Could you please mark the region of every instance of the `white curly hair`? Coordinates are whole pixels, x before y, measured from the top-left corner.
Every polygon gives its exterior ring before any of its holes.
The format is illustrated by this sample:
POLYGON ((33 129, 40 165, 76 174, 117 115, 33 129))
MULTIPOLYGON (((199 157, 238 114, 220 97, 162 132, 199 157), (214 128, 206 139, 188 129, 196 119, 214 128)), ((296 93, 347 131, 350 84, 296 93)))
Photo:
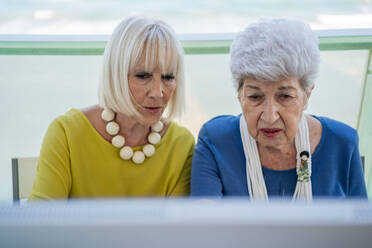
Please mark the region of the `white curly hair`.
POLYGON ((230 51, 230 68, 233 76, 235 89, 239 92, 245 78, 263 82, 278 82, 290 77, 297 78, 306 92, 311 91, 319 69, 320 57, 318 45, 318 38, 309 25, 297 20, 280 19, 260 20, 262 21, 250 25, 236 36, 232 43, 230 51))

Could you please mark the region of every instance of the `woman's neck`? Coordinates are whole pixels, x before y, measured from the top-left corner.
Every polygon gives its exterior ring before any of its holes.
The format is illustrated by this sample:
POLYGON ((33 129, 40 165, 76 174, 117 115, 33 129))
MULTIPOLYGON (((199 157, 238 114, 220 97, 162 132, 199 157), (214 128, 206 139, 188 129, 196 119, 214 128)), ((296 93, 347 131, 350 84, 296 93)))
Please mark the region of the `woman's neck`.
POLYGON ((258 144, 258 149, 260 157, 261 165, 267 168, 275 170, 285 170, 292 169, 296 167, 296 149, 294 144, 289 144, 285 146, 281 147, 268 147, 262 146, 258 144))
POLYGON ((149 129, 151 129, 150 125, 146 125, 137 120, 139 119, 137 118, 131 117, 120 113, 116 113, 115 121, 119 124, 120 128, 119 135, 120 135, 124 136, 126 141, 126 145, 134 147, 134 146, 138 146, 147 144, 148 143, 147 138, 151 130, 149 129))

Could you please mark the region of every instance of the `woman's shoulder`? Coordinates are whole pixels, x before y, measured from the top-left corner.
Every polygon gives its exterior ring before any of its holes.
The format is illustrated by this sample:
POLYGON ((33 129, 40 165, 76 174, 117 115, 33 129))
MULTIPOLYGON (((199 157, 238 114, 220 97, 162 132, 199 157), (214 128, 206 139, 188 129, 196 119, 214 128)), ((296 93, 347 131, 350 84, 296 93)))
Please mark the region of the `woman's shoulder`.
POLYGON ((86 119, 83 113, 79 110, 75 108, 73 108, 62 114, 56 117, 53 121, 53 122, 57 122, 66 125, 73 123, 83 123, 87 120, 86 119))
POLYGON ((316 118, 321 122, 323 131, 327 137, 328 138, 332 137, 337 139, 341 141, 348 142, 357 143, 358 141, 358 135, 356 130, 350 126, 340 121, 326 117, 313 116, 316 118))
POLYGON ((220 115, 211 119, 204 124, 203 127, 210 129, 221 128, 226 128, 231 127, 235 125, 239 124, 240 117, 241 115, 234 116, 232 115, 220 115))
MULTIPOLYGON (((84 136, 89 128, 88 129, 84 120, 84 114, 79 111, 80 110, 75 109, 71 109, 63 114, 56 117, 49 125, 45 134, 43 143, 49 145, 55 144, 57 140, 60 144, 65 143, 67 146, 67 140, 70 140, 70 138, 80 136, 84 136)), ((72 139, 75 140, 81 140, 79 139, 72 139)))
POLYGON ((241 114, 236 116, 230 115, 223 115, 217 116, 211 119, 205 123, 202 127, 200 131, 199 136, 207 136, 210 138, 222 138, 226 136, 230 136, 234 134, 240 134, 239 123, 240 118, 241 114))
POLYGON ((191 141, 194 143, 195 141, 193 134, 185 127, 181 125, 174 121, 171 121, 168 128, 167 132, 170 138, 175 139, 181 139, 191 141))
POLYGON ((82 127, 86 127, 87 125, 87 120, 85 116, 80 110, 73 108, 71 109, 65 113, 58 116, 50 123, 49 128, 54 130, 59 129, 63 129, 64 132, 68 132, 73 130, 75 129, 80 131, 82 127))

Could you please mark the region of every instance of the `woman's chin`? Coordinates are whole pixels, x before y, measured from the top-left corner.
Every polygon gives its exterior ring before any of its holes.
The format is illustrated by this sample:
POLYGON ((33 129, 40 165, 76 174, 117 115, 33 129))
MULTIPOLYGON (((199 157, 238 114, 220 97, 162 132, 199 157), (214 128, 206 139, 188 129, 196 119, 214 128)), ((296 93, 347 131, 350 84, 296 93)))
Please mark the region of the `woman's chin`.
POLYGON ((159 112, 155 114, 150 114, 144 115, 143 122, 144 124, 148 125, 152 125, 156 123, 160 120, 161 120, 163 112, 159 112))
POLYGON ((265 147, 277 148, 281 147, 285 143, 280 135, 279 135, 272 137, 268 137, 263 135, 259 135, 258 139, 257 140, 258 145, 265 147))

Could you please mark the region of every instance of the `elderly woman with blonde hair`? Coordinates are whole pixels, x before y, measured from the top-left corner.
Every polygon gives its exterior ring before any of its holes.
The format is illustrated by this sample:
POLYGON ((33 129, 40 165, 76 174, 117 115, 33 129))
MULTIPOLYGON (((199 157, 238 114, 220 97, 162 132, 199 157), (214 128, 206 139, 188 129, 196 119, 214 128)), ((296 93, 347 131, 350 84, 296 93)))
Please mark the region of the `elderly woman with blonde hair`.
POLYGON ((320 58, 317 38, 308 25, 297 20, 266 20, 250 25, 235 38, 231 47, 231 60, 230 65, 238 97, 243 113, 237 116, 228 115, 216 117, 204 124, 200 132, 193 159, 191 182, 191 195, 201 197, 248 196, 252 199, 267 199, 271 197, 291 197, 295 200, 301 199, 309 201, 314 197, 353 197, 366 198, 366 190, 358 147, 358 135, 354 129, 338 121, 323 117, 304 114, 314 86, 320 58))
POLYGON ((194 145, 194 138, 188 130, 173 122, 171 118, 182 115, 185 104, 185 93, 183 59, 183 50, 173 30, 164 22, 142 17, 129 17, 117 26, 106 46, 103 58, 103 68, 98 93, 98 104, 81 110, 73 109, 55 119, 50 125, 44 139, 38 162, 37 174, 30 199, 49 199, 85 197, 167 196, 181 196, 189 194, 191 162, 194 145))

